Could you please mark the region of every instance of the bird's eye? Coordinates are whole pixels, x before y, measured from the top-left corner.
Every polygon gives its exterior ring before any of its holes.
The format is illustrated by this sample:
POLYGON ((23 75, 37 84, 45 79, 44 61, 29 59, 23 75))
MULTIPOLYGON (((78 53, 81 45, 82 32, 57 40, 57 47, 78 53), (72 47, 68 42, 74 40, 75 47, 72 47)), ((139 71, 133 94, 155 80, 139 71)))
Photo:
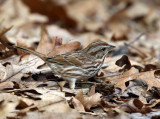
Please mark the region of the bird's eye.
POLYGON ((105 51, 106 49, 107 48, 102 48, 102 51, 105 51))

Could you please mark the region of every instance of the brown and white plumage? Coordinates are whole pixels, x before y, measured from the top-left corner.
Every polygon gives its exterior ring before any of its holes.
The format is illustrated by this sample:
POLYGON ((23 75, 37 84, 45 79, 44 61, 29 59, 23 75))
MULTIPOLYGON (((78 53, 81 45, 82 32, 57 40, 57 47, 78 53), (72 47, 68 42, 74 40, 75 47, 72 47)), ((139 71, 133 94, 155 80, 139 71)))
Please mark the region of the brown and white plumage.
POLYGON ((54 57, 49 57, 45 55, 35 51, 16 46, 16 48, 23 50, 27 52, 35 55, 39 57, 47 63, 48 65, 52 70, 54 74, 55 75, 65 80, 69 81, 71 89, 72 88, 74 88, 76 80, 85 80, 90 78, 94 76, 100 69, 102 65, 106 55, 108 52, 109 51, 115 47, 110 45, 109 45, 105 42, 101 41, 97 41, 88 45, 85 49, 78 51, 77 51, 70 53, 58 55, 52 56, 54 57))

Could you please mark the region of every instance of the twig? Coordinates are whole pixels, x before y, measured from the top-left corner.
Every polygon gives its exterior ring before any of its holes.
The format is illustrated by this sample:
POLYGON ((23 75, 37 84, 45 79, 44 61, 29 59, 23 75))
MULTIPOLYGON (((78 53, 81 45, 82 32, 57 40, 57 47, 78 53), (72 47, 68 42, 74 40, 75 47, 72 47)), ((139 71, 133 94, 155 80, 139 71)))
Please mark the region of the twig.
POLYGON ((124 46, 120 46, 120 48, 116 51, 114 52, 113 56, 115 56, 121 54, 128 54, 128 47, 129 47, 134 43, 139 40, 140 40, 140 39, 145 33, 146 32, 142 33, 139 35, 137 36, 139 37, 137 37, 133 40, 127 44, 126 42, 124 46))
POLYGON ((144 32, 139 35, 137 36, 139 37, 137 37, 133 40, 127 44, 126 42, 126 45, 128 47, 132 45, 132 44, 139 40, 140 40, 141 37, 147 33, 144 32))

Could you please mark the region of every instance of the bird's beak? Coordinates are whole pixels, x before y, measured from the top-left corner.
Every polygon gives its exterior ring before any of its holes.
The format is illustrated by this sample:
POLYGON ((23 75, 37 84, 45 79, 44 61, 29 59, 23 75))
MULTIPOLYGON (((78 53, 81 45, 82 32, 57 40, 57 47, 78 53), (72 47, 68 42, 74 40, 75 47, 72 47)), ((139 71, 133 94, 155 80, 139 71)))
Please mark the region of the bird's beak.
POLYGON ((108 51, 110 51, 116 47, 112 45, 108 45, 108 51))

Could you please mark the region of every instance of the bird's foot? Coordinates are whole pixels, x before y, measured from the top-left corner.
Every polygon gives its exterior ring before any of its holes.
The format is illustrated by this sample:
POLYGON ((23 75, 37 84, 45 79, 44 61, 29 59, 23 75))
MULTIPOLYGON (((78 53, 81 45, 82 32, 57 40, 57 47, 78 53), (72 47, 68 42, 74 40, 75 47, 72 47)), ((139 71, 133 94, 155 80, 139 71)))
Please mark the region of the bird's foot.
POLYGON ((69 82, 69 86, 71 89, 75 89, 75 87, 76 79, 71 79, 69 82))

